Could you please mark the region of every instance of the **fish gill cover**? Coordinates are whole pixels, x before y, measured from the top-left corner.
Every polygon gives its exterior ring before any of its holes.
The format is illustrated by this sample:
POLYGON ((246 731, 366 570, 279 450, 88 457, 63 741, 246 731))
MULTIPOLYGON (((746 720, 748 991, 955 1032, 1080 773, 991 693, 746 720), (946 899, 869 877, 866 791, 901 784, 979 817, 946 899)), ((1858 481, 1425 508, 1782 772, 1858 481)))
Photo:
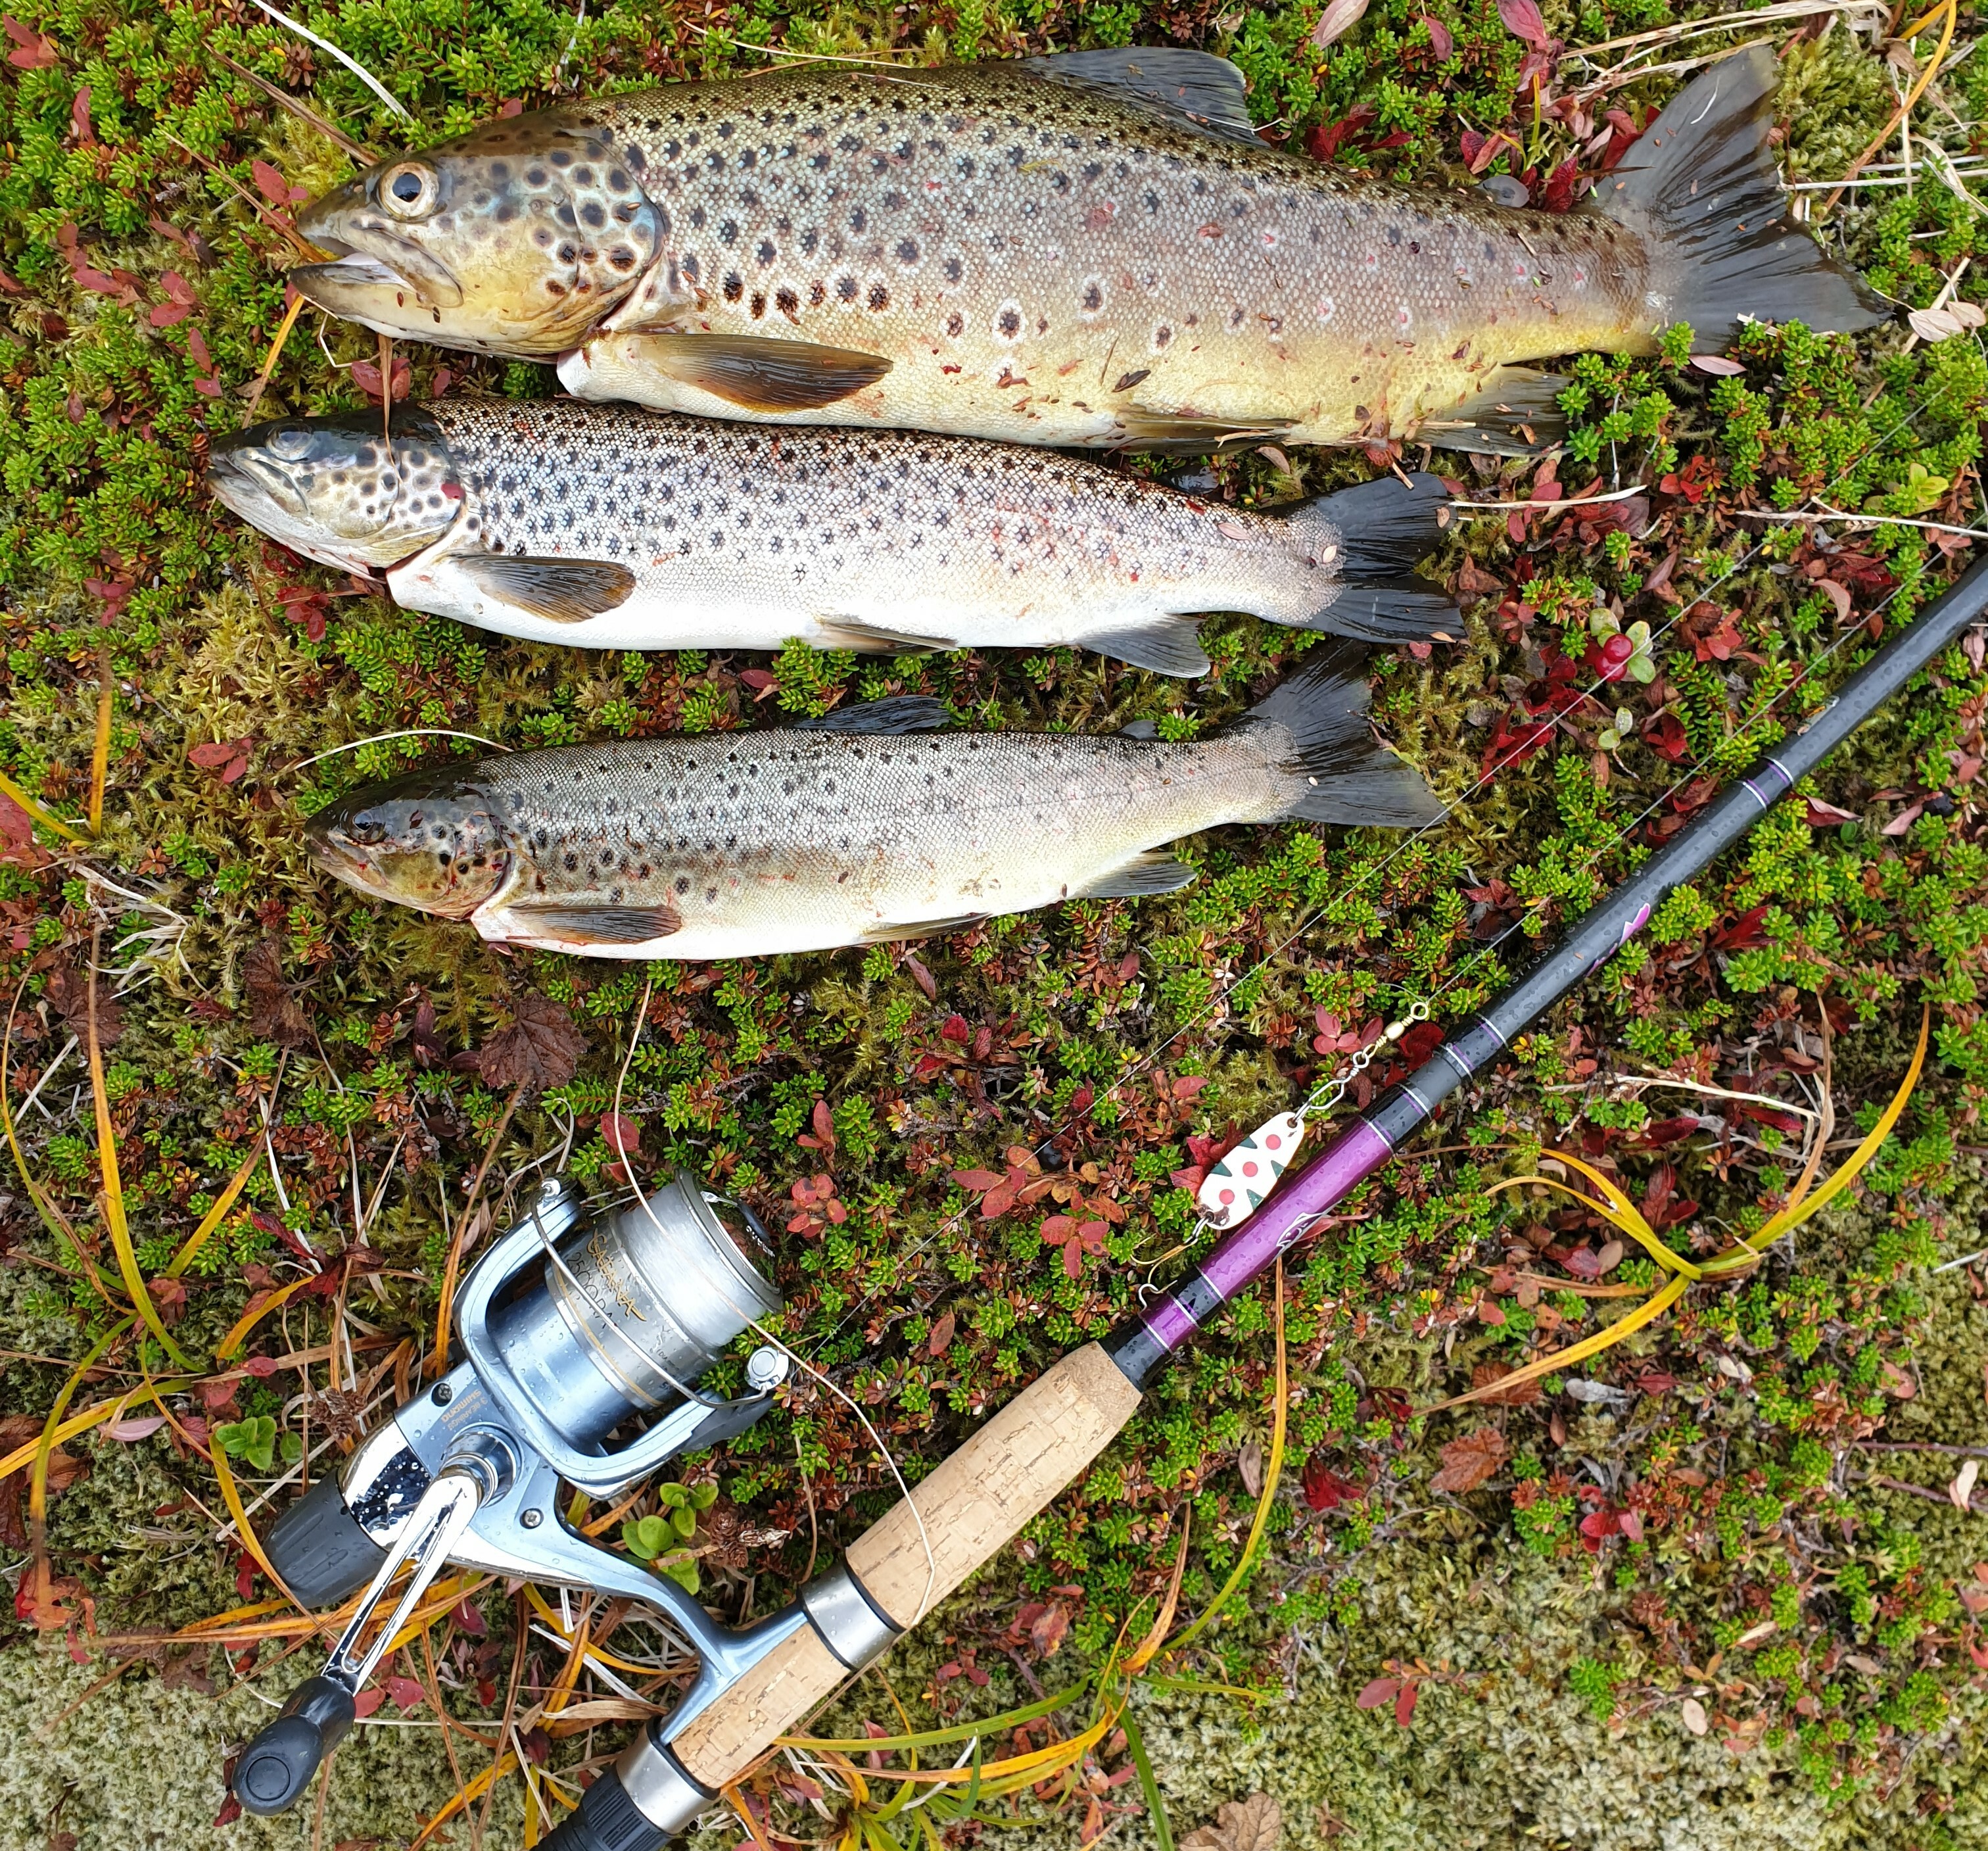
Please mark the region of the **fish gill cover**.
MULTIPOLYGON (((1192 1244, 1193 1188, 1231 1142, 1335 1073, 1420 998, 1435 1018, 1374 1060, 1382 1084, 1792 721, 1965 558, 1980 526, 1978 22, 1958 10, 1715 22, 1719 9, 1528 3, 1213 8, 965 0, 887 15, 773 3, 569 10, 418 0, 302 14, 413 113, 404 122, 337 59, 236 3, 22 5, 7 15, 0 161, 6 1098, 19 1167, 0 1202, 0 1845, 223 1846, 225 1761, 320 1648, 234 1536, 221 1477, 263 1523, 382 1415, 431 1342, 454 1252, 557 1161, 604 1191, 679 1163, 753 1204, 775 1229, 786 1335, 858 1403, 908 1472, 939 1457, 1061 1350, 1107 1327, 1192 1244), (300 819, 365 782, 484 750, 760 725, 921 695, 962 722, 1192 736, 1233 719, 1305 662, 1307 637, 1217 614, 1186 683, 1055 651, 587 655, 478 635, 263 543, 196 487, 208 445, 255 418, 552 389, 532 365, 298 325, 266 380, 294 213, 360 162, 577 94, 745 74, 796 52, 919 63, 1164 40, 1228 56, 1266 134, 1351 179, 1494 184, 1553 216, 1581 210, 1679 80, 1675 67, 1768 36, 1780 53, 1775 153, 1812 224, 1907 320, 1854 338, 1743 325, 1724 353, 1573 360, 1543 462, 1437 451, 1467 500, 1435 560, 1462 639, 1382 652, 1374 720, 1461 812, 1405 849, 1379 835, 1223 830, 1185 845, 1201 878, 1174 894, 993 921, 933 942, 706 967, 503 956, 462 928, 365 903, 311 870, 300 819)), ((1466 1110, 1350 1204, 1286 1275, 1284 1444, 1253 1565, 1218 1623, 1138 1685, 1129 1722, 1012 1804, 1037 1841, 1261 1846, 1980 1843, 1984 656, 1958 647, 1646 936, 1515 1048, 1466 1110), (1626 1345, 1496 1398, 1505 1372, 1591 1332, 1648 1289, 1654 1264, 1566 1196, 1489 1188, 1559 1146, 1615 1178, 1681 1252, 1757 1226, 1796 1183, 1826 1091, 1849 1140, 1891 1095, 1929 1003, 1933 1059, 1897 1132, 1848 1197, 1736 1287, 1696 1294, 1626 1345)), ((1000 1716, 1091 1675, 1164 1596, 1185 1535, 1179 1613, 1221 1589, 1272 1484, 1277 1353, 1269 1286, 1231 1308, 1100 1464, 820 1732, 1000 1716)), ((641 1714, 667 1651, 637 1620, 594 1644, 625 1667, 559 1683, 582 1609, 498 1584, 453 1592, 282 1843, 514 1842, 641 1714)), ((810 1386, 640 1503, 582 1514, 729 1612, 764 1611, 895 1494, 849 1408, 810 1386)), ((1350 486, 1398 460, 1270 443, 1202 462, 1124 460, 1235 508, 1276 508, 1350 486)), ((776 1763, 746 1795, 762 1832, 827 1830, 813 1774, 776 1763)), ((988 1758, 1077 1738, 1085 1710, 1003 1725, 988 1758)))

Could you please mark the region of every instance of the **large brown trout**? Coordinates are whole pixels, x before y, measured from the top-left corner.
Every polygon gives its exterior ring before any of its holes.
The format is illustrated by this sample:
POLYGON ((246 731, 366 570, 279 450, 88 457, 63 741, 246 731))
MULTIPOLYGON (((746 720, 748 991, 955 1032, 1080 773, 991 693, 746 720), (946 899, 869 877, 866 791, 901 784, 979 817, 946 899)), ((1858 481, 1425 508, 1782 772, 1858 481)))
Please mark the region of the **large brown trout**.
POLYGON ((472 924, 485 939, 594 956, 706 960, 830 948, 931 934, 986 918, 1080 899, 1169 892, 1195 878, 1195 869, 1153 849, 1219 824, 1292 819, 1397 827, 1427 823, 1442 810, 1418 773, 1375 743, 1365 716, 1368 692, 1356 646, 1335 643, 1232 726, 1195 742, 1051 733, 933 732, 950 717, 940 702, 900 696, 789 728, 604 742, 489 757, 461 770, 424 770, 340 800, 309 822, 311 849, 329 871, 370 895, 472 924))
POLYGON ((315 202, 298 222, 336 261, 290 272, 313 302, 387 333, 504 355, 555 358, 574 393, 710 415, 899 426, 1048 445, 1212 444, 1242 434, 1326 443, 1414 435, 1470 448, 1526 449, 1553 435, 1554 381, 1523 364, 1587 350, 1644 353, 1666 323, 1689 322, 1702 343, 1722 343, 1743 316, 1860 330, 1881 313, 1785 212, 1767 141, 1775 63, 1764 50, 1729 59, 1698 78, 1629 151, 1587 208, 1558 216, 1501 208, 1479 196, 1364 181, 1264 144, 1253 134, 1236 68, 1200 52, 1133 49, 933 69, 810 67, 613 96, 489 124, 455 140, 384 163, 315 202))
POLYGON ((390 445, 377 416, 280 420, 215 442, 207 479, 220 499, 265 532, 306 555, 349 570, 377 570, 403 606, 533 639, 612 648, 779 648, 788 639, 871 651, 1076 644, 1165 673, 1199 675, 1209 668, 1190 614, 1219 608, 1381 641, 1418 640, 1460 628, 1457 611, 1438 587, 1406 576, 1436 543, 1448 491, 1435 475, 1381 479, 1270 516, 1203 501, 1079 459, 960 438, 866 431, 775 430, 573 402, 462 398, 396 414, 390 445))

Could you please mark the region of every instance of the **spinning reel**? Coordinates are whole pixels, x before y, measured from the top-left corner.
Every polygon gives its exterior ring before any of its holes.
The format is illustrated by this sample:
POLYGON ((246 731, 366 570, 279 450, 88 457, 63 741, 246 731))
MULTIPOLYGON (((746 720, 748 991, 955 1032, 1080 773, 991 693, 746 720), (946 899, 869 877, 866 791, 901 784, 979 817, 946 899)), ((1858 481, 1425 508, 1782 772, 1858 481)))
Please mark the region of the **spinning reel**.
POLYGON ((681 1453, 704 1449, 742 1433, 766 1411, 789 1365, 782 1351, 762 1346, 748 1359, 744 1398, 715 1399, 695 1386, 739 1332, 782 1302, 748 1254, 767 1249, 765 1230, 749 1212, 678 1176, 646 1200, 588 1223, 571 1185, 553 1179, 464 1281, 456 1319, 463 1360, 363 1441, 336 1477, 323 1479, 277 1521, 266 1539, 271 1562, 300 1601, 316 1607, 366 1592, 321 1671, 306 1680, 238 1759, 232 1788, 245 1810, 266 1816, 290 1807, 355 1720, 355 1697, 428 1587, 447 1565, 633 1598, 659 1610, 700 1660, 696 1677, 675 1711, 645 1734, 548 1841, 565 1851, 650 1851, 715 1797, 668 1753, 668 1739, 796 1632, 811 1625, 840 1663, 855 1669, 898 1636, 845 1568, 812 1583, 794 1607, 740 1629, 721 1626, 674 1580, 580 1537, 563 1518, 562 1484, 602 1498, 627 1489, 681 1453), (390 1615, 365 1643, 369 1629, 405 1570, 390 1615), (610 1448, 616 1430, 640 1419, 649 1423, 636 1437, 610 1448), (736 1233, 719 1215, 723 1207, 744 1223, 736 1233))

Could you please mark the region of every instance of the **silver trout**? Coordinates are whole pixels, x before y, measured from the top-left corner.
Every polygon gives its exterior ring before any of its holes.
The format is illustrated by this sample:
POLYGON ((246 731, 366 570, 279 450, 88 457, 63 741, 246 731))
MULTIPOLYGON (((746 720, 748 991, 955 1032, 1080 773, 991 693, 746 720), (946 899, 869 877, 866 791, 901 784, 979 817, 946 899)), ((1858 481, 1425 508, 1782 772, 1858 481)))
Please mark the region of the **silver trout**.
POLYGON ((1695 80, 1628 152, 1587 208, 1558 216, 1501 208, 1479 196, 1357 179, 1257 140, 1236 66, 1198 52, 1128 49, 931 69, 813 66, 611 96, 485 124, 463 137, 381 164, 309 207, 299 228, 336 260, 289 272, 311 301, 387 333, 494 354, 553 359, 575 394, 715 416, 911 428, 1046 445, 1201 446, 1247 434, 1322 444, 1415 436, 1464 448, 1526 452, 1555 435, 1557 381, 1523 364, 1587 350, 1648 353, 1664 325, 1689 321, 1702 343, 1722 344, 1743 316, 1857 330, 1883 317, 1858 284, 1788 218, 1767 143, 1776 65, 1764 49, 1726 60, 1695 80))
POLYGON ((1356 646, 1334 643, 1231 726, 1192 743, 1115 736, 932 731, 950 719, 941 702, 898 696, 789 728, 611 741, 492 756, 460 769, 425 770, 340 800, 310 819, 306 836, 322 866, 367 895, 472 924, 485 939, 597 956, 707 960, 820 949, 924 936, 1063 901, 1164 893, 1187 885, 1195 871, 1155 848, 1219 824, 1291 820, 1394 827, 1423 824, 1443 812, 1419 775, 1374 741, 1365 715, 1368 693, 1356 646))
POLYGON ((1212 504, 1078 459, 965 438, 847 430, 778 431, 566 401, 458 398, 396 414, 390 448, 376 416, 279 420, 214 442, 207 480, 221 501, 265 532, 309 557, 349 570, 384 570, 385 585, 404 606, 532 639, 609 648, 779 648, 786 639, 867 651, 1079 645, 1165 674, 1200 675, 1209 667, 1188 614, 1219 608, 1379 641, 1418 640, 1461 625, 1447 597, 1407 575, 1435 543, 1448 492, 1436 476, 1386 477, 1269 516, 1212 504))

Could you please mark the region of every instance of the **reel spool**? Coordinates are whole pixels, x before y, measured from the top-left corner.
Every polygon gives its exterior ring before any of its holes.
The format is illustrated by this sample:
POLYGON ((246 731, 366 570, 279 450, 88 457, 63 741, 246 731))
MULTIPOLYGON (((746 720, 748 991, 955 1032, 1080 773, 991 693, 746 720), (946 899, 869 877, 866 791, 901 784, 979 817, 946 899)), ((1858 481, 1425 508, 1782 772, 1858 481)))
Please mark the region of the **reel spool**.
POLYGON ((747 1361, 747 1396, 722 1400, 695 1386, 740 1332, 781 1306, 752 1254, 770 1257, 765 1231, 748 1211, 680 1175, 640 1203, 584 1223, 579 1193, 562 1179, 549 1181, 524 1218, 502 1235, 463 1282, 456 1318, 463 1360, 363 1441, 337 1476, 322 1480, 278 1519, 265 1541, 271 1562, 297 1598, 310 1606, 339 1603, 362 1586, 367 1591, 321 1672, 306 1680, 238 1759, 232 1788, 245 1811, 272 1815, 296 1803, 325 1756, 353 1725, 355 1697, 433 1579, 449 1565, 631 1596, 662 1611, 700 1657, 700 1673, 678 1717, 702 1704, 806 1620, 799 1609, 739 1631, 718 1626, 677 1583, 580 1536, 564 1522, 561 1483, 606 1497, 648 1476, 678 1453, 704 1449, 742 1433, 766 1411, 789 1365, 780 1350, 762 1346, 747 1361), (410 1570, 390 1617, 362 1644, 392 1582, 410 1570), (648 1424, 625 1444, 609 1445, 617 1429, 640 1419, 648 1424))

